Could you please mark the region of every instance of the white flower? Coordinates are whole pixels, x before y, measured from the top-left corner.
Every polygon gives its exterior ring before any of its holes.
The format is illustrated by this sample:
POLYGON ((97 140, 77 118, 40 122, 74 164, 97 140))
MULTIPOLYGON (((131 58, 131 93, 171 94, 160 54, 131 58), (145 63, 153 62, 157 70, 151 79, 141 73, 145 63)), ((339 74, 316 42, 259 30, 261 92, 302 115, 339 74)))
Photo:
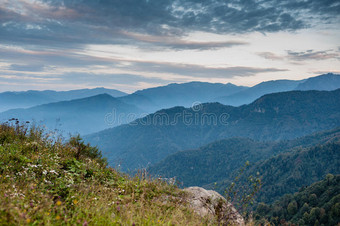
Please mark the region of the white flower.
POLYGON ((51 173, 58 175, 58 173, 54 170, 50 170, 50 174, 51 173))

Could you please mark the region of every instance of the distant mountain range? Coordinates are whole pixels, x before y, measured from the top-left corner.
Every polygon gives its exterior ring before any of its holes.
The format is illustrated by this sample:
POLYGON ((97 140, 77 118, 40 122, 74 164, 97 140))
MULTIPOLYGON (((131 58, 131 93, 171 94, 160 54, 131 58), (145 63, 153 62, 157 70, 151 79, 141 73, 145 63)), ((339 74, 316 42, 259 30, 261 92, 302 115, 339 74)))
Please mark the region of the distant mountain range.
POLYGON ((263 82, 252 87, 238 86, 230 83, 226 84, 216 83, 192 82, 180 84, 174 84, 141 90, 121 98, 122 100, 135 105, 144 110, 148 113, 152 113, 158 110, 179 106, 190 107, 196 103, 219 102, 225 105, 238 106, 251 103, 265 94, 288 91, 299 90, 321 90, 330 91, 340 88, 340 75, 330 73, 302 80, 279 80, 263 82))
POLYGON ((340 88, 340 75, 330 73, 314 77, 303 80, 293 81, 295 80, 279 80, 263 82, 259 84, 236 93, 229 95, 218 97, 213 100, 223 104, 235 106, 239 106, 243 104, 248 104, 252 102, 256 99, 266 94, 280 92, 296 90, 312 90, 329 91, 334 90, 340 88))
POLYGON ((96 88, 94 89, 85 89, 66 91, 55 91, 51 90, 39 91, 29 90, 31 91, 15 92, 6 92, 0 93, 0 112, 12 109, 19 108, 25 108, 32 107, 38 105, 50 103, 55 102, 70 100, 84 98, 97 95, 106 93, 114 97, 120 97, 128 94, 117 90, 101 88, 96 88))
MULTIPOLYGON (((326 89, 330 90, 335 88, 340 87, 340 75, 330 74, 326 74, 300 81, 282 80, 264 82, 250 88, 231 84, 192 82, 180 84, 172 84, 165 86, 141 90, 129 95, 125 93, 115 90, 102 88, 65 91, 42 91, 10 92, 0 93, 0 111, 11 109, 11 111, 3 112, 0 116, 0 120, 3 121, 13 117, 17 117, 23 120, 35 121, 47 125, 48 129, 54 128, 58 128, 64 131, 63 134, 79 132, 82 134, 87 134, 122 124, 131 121, 137 117, 155 112, 159 110, 177 106, 181 106, 190 107, 196 104, 213 101, 235 106, 249 103, 265 94, 298 89, 326 89), (85 98, 105 93, 116 98, 114 104, 110 103, 107 108, 104 106, 91 111, 87 111, 87 116, 83 113, 81 117, 74 117, 75 112, 78 116, 80 111, 76 109, 79 102, 77 99, 86 99, 81 101, 82 103, 87 101, 87 108, 93 108, 92 103, 95 107, 96 102, 85 98), (102 119, 105 111, 107 115, 113 109, 117 109, 121 115, 125 114, 122 119, 110 124, 104 123, 102 119), (66 109, 64 106, 61 110, 60 106, 65 105, 65 101, 72 101, 76 103, 73 108, 66 109), (133 117, 126 118, 127 114, 134 114, 133 117), (13 108, 31 108, 26 110, 13 108), (39 106, 42 104, 51 104, 53 105, 39 106), (124 104, 130 107, 119 107, 124 104), (83 118, 89 118, 85 122, 83 118), (83 123, 88 123, 88 127, 83 123), (51 106, 59 106, 55 108, 51 106)), ((102 99, 97 102, 101 103, 102 99)))
POLYGON ((252 102, 258 98, 266 94, 280 92, 296 90, 294 89, 303 81, 281 80, 275 80, 277 81, 272 81, 264 82, 234 94, 226 96, 216 98, 215 101, 219 102, 226 105, 237 106, 243 105, 244 104, 248 104, 252 102))
POLYGON ((41 105, 26 109, 19 109, 11 110, 0 113, 0 120, 5 121, 11 118, 16 118, 22 121, 30 121, 32 124, 35 120, 35 123, 46 126, 48 130, 52 130, 56 129, 64 135, 77 133, 84 134, 96 132, 108 128, 118 125, 127 123, 140 117, 140 114, 144 112, 135 106, 127 104, 107 94, 100 94, 98 95, 69 101, 65 101, 41 105))
POLYGON ((226 84, 216 83, 194 82, 188 82, 190 83, 176 84, 176 83, 164 86, 142 90, 135 92, 134 95, 143 96, 149 99, 155 105, 150 109, 151 111, 174 107, 177 106, 191 107, 196 102, 204 103, 206 102, 210 102, 217 97, 224 95, 231 95, 236 93, 247 89, 248 87, 241 86, 237 86, 230 83, 226 84))
POLYGON ((330 73, 319 76, 313 77, 312 77, 299 84, 295 89, 296 90, 322 90, 329 91, 334 90, 340 88, 340 75, 330 73))
POLYGON ((196 148, 220 139, 234 137, 246 137, 258 140, 274 140, 291 139, 318 131, 335 128, 340 125, 340 89, 333 91, 297 91, 269 94, 262 97, 250 104, 239 107, 226 106, 218 103, 209 103, 190 108, 177 107, 160 111, 137 120, 130 124, 120 126, 87 136, 86 140, 99 147, 108 158, 111 165, 121 165, 122 169, 133 169, 153 164, 178 151, 188 149, 196 148))
POLYGON ((158 110, 179 106, 190 107, 196 103, 219 102, 226 105, 237 106, 250 103, 262 96, 266 94, 280 92, 296 90, 334 90, 340 88, 340 75, 330 73, 303 80, 296 81, 292 80, 280 80, 263 82, 252 87, 239 86, 229 83, 225 84, 219 83, 193 82, 179 84, 175 83, 163 86, 141 90, 129 95, 120 91, 116 90, 102 88, 65 91, 53 91, 49 90, 45 91, 9 92, 0 93, 0 112, 3 111, 16 108, 26 108, 48 103, 83 98, 105 93, 118 98, 122 101, 128 104, 134 105, 141 109, 146 113, 152 113, 158 110))

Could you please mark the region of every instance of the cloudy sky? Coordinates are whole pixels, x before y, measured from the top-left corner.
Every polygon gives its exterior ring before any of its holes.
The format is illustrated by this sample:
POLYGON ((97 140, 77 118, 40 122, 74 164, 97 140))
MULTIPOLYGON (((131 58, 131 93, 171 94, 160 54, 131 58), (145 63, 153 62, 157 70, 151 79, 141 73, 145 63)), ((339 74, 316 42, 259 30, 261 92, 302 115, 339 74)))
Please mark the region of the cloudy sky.
POLYGON ((167 84, 175 82, 179 83, 193 81, 232 83, 239 85, 253 85, 265 80, 288 79, 301 79, 329 72, 340 73, 340 0, 334 0, 0 0, 0 91, 15 90, 44 89, 67 90, 71 89, 101 87, 114 88, 128 92, 144 88, 167 84))

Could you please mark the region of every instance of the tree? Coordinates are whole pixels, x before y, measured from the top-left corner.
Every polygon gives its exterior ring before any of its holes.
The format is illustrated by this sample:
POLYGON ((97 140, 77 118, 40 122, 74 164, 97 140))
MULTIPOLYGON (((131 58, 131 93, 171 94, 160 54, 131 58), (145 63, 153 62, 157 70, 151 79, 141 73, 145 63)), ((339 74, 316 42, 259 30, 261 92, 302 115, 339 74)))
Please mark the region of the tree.
POLYGON ((296 201, 294 200, 290 202, 287 208, 288 214, 291 216, 295 215, 296 211, 297 213, 298 206, 296 201))

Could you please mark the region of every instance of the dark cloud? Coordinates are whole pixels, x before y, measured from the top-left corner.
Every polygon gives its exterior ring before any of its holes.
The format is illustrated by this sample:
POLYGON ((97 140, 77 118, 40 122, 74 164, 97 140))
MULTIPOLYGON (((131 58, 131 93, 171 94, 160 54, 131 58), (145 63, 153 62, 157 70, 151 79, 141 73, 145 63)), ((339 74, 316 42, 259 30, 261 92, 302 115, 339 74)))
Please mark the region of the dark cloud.
MULTIPOLYGON (((126 35, 126 31, 149 35, 174 37, 182 36, 191 31, 205 31, 217 33, 240 33, 256 31, 265 32, 292 31, 307 27, 317 23, 339 23, 340 5, 338 0, 305 0, 301 1, 275 0, 260 1, 256 0, 233 0, 229 1, 221 0, 117 0, 113 1, 105 0, 48 0, 31 2, 20 0, 8 1, 0 7, 0 18, 1 28, 0 41, 5 42, 21 42, 40 45, 69 45, 94 43, 99 44, 109 43, 114 44, 124 44, 142 40, 126 35), (21 6, 20 10, 16 10, 17 5, 21 6)), ((201 49, 230 46, 226 43, 214 43, 210 44, 194 43, 168 43, 164 45, 173 48, 201 49)), ((154 42, 153 45, 163 45, 163 42, 154 42)))

